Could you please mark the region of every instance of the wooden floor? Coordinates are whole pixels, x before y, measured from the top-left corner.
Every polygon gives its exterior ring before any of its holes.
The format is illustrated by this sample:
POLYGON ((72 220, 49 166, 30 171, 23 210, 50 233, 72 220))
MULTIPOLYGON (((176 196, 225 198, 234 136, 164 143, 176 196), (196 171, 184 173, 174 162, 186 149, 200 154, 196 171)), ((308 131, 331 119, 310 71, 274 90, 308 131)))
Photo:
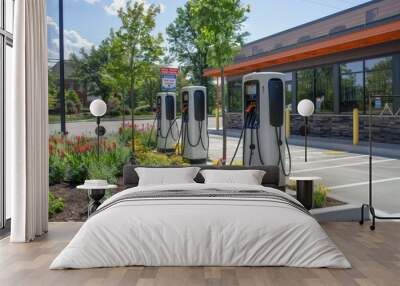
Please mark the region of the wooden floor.
POLYGON ((32 243, 26 244, 10 244, 7 238, 0 241, 0 286, 35 285, 66 285, 70 286, 79 285, 133 285, 142 286, 165 285, 169 286, 190 285, 225 285, 229 286, 240 285, 246 286, 279 285, 400 285, 400 224, 392 222, 380 222, 375 233, 369 230, 368 225, 360 226, 356 223, 333 223, 322 225, 353 265, 351 270, 326 269, 306 269, 279 267, 155 267, 134 267, 101 269, 52 271, 48 270, 49 265, 54 258, 58 254, 80 227, 81 223, 51 223, 48 235, 32 243))

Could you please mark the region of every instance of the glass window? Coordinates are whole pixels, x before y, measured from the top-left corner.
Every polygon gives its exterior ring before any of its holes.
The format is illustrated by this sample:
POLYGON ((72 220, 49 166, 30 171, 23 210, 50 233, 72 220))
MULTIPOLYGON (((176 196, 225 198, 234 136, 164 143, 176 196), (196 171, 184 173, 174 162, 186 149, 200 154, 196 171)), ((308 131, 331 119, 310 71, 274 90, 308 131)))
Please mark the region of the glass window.
POLYGON ((365 71, 366 96, 373 96, 372 100, 372 104, 373 112, 376 113, 386 112, 388 114, 391 112, 396 112, 396 110, 393 110, 393 98, 388 98, 383 96, 392 95, 393 76, 392 73, 392 57, 385 57, 381 58, 370 59, 365 61, 366 73, 365 71))
MULTIPOLYGON (((5 98, 9 98, 11 96, 11 92, 12 84, 11 86, 12 80, 11 76, 12 74, 13 64, 12 47, 8 45, 6 45, 6 54, 5 81, 5 98)), ((6 202, 5 200, 6 219, 10 218, 11 216, 11 194, 9 189, 5 189, 5 194, 6 202)))
POLYGON ((316 112, 333 112, 334 99, 333 88, 333 69, 331 65, 326 67, 315 68, 315 108, 316 112))
POLYGON ((292 93, 293 95, 292 88, 292 82, 290 81, 285 83, 285 102, 286 108, 288 108, 291 112, 292 110, 292 93))
POLYGON ((354 108, 358 108, 361 112, 365 112, 364 86, 364 66, 363 61, 356 61, 354 62, 344 63, 340 65, 340 112, 352 112, 354 108))
POLYGON ((392 57, 383 57, 381 58, 369 59, 365 61, 365 67, 366 71, 385 70, 392 69, 392 57))
POLYGON ((343 73, 362 72, 363 70, 363 61, 356 61, 354 62, 344 63, 340 65, 340 71, 343 75, 343 73))
POLYGON ((372 100, 372 104, 373 112, 378 113, 382 112, 384 110, 388 113, 392 112, 393 113, 397 112, 393 108, 393 98, 383 97, 388 95, 392 95, 392 69, 386 70, 378 70, 374 71, 366 72, 366 92, 367 96, 373 96, 372 100))
POLYGON ((2 12, 3 6, 2 8, 3 4, 2 6, 2 0, 0 0, 0 29, 4 28, 2 26, 3 18, 2 20, 3 14, 3 10, 2 12))
POLYGON ((292 72, 287 72, 289 73, 285 73, 285 81, 292 81, 292 76, 293 76, 292 72))
MULTIPOLYGON (((4 37, 4 31, 13 32, 13 10, 14 1, 8 0, 0 0, 0 30, 3 32, 0 36, 0 98, 3 103, 0 103, 0 149, 4 148, 4 108, 4 98, 9 97, 11 93, 11 78, 13 65, 12 48, 12 38, 9 38, 7 33, 4 37)), ((0 229, 4 226, 5 219, 7 219, 11 216, 10 211, 10 199, 11 195, 4 189, 3 185, 4 169, 0 168, 0 191, 0 229)), ((0 162, 3 166, 4 161, 3 152, 0 152, 0 162)))
POLYGON ((363 73, 349 73, 341 75, 340 88, 340 112, 351 112, 354 108, 358 108, 363 113, 365 104, 364 99, 364 88, 363 73))
POLYGON ((5 0, 5 15, 6 13, 5 22, 5 28, 8 32, 13 33, 13 23, 14 17, 13 19, 14 11, 14 0, 5 0))
POLYGON ((241 112, 242 108, 242 82, 240 81, 230 81, 232 82, 228 82, 228 112, 241 112))
POLYGON ((299 102, 303 99, 309 99, 313 101, 314 101, 314 70, 312 69, 308 69, 306 70, 302 70, 297 72, 297 102, 299 102))
POLYGON ((291 112, 292 110, 292 86, 293 74, 292 72, 289 72, 285 73, 285 102, 286 108, 288 108, 291 112))

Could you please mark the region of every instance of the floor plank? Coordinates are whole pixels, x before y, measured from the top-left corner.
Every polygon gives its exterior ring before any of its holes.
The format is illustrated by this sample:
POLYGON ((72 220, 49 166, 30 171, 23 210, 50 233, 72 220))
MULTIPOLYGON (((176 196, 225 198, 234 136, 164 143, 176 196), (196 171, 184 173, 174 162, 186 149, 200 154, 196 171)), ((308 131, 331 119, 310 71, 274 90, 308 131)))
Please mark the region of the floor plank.
POLYGON ((400 224, 393 222, 379 222, 376 231, 371 232, 367 225, 361 226, 356 223, 333 223, 323 224, 324 229, 352 263, 353 268, 348 270, 338 269, 312 269, 277 267, 135 267, 77 270, 52 271, 48 270, 49 265, 58 253, 63 249, 80 227, 81 223, 65 222, 67 223, 50 223, 49 233, 29 244, 10 244, 7 238, 0 241, 0 285, 4 286, 31 285, 64 285, 68 286, 77 285, 125 285, 148 286, 182 286, 186 285, 201 286, 215 286, 219 285, 236 286, 299 285, 312 286, 322 285, 379 286, 399 285, 398 278, 400 271, 400 224))

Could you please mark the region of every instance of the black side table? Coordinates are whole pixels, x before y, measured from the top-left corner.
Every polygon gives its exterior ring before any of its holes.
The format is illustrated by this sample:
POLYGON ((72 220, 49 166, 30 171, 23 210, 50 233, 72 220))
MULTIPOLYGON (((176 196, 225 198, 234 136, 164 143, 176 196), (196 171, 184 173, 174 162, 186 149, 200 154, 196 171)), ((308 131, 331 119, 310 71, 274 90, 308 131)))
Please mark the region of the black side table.
POLYGON ((313 203, 313 189, 314 181, 322 179, 318 177, 290 177, 290 180, 296 181, 296 197, 299 202, 308 210, 312 209, 313 203))
POLYGON ((83 189, 87 190, 88 195, 89 199, 88 210, 88 216, 89 218, 91 214, 97 210, 97 208, 101 205, 101 201, 104 197, 106 189, 113 189, 117 187, 116 185, 93 186, 87 185, 81 185, 76 187, 79 189, 83 189))

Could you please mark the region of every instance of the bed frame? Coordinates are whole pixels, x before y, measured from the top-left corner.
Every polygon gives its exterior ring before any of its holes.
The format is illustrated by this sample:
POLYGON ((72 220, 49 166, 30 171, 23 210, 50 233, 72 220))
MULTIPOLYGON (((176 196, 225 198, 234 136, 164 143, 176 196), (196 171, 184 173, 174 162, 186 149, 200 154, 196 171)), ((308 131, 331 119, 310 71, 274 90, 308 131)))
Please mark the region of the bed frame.
MULTIPOLYGON (((202 168, 202 170, 207 169, 233 170, 262 170, 266 172, 264 176, 262 181, 262 185, 266 187, 270 187, 278 189, 284 191, 284 187, 279 187, 280 175, 279 168, 276 166, 225 166, 203 165, 196 166, 202 168)), ((138 185, 139 178, 136 172, 135 173, 135 168, 140 166, 134 165, 125 165, 123 169, 123 183, 126 188, 134 187, 138 185)), ((200 173, 193 179, 198 183, 204 183, 204 179, 200 173)), ((146 166, 144 167, 161 168, 174 168, 187 167, 185 166, 169 166, 165 167, 161 166, 146 166)))

